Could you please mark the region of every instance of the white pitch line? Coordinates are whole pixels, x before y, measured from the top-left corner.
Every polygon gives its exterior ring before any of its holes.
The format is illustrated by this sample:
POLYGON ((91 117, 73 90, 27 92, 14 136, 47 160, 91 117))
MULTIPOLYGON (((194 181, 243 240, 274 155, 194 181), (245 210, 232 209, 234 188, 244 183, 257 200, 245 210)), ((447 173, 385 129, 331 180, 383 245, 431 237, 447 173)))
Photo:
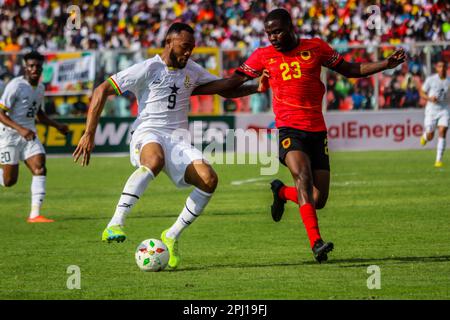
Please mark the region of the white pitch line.
POLYGON ((231 182, 231 185, 239 185, 252 183, 262 181, 266 181, 270 180, 270 178, 262 177, 258 178, 254 178, 243 180, 236 180, 231 182))

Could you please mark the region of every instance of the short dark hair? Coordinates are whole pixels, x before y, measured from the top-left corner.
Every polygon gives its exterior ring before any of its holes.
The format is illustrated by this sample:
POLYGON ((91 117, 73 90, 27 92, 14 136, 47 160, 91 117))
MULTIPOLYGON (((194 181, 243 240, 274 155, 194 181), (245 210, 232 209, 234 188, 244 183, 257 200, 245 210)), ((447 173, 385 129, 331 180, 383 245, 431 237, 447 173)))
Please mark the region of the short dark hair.
POLYGON ((169 27, 165 37, 166 40, 168 36, 174 33, 180 34, 182 31, 190 32, 188 33, 194 34, 194 31, 192 27, 187 24, 178 22, 174 23, 169 27))
POLYGON ((282 22, 285 25, 292 25, 292 19, 290 13, 286 10, 282 8, 278 8, 269 12, 264 21, 266 23, 269 21, 277 20, 282 22))
POLYGON ((37 60, 41 62, 45 61, 44 60, 44 56, 37 51, 32 51, 24 55, 23 59, 24 61, 33 60, 37 60))

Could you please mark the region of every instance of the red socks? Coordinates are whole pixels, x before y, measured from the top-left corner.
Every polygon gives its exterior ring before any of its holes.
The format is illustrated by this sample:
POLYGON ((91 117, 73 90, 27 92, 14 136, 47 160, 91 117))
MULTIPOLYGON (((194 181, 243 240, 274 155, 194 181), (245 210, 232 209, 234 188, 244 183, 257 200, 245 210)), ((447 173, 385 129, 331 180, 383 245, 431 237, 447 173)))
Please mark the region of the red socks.
MULTIPOLYGON (((316 240, 321 239, 316 211, 313 205, 309 203, 307 203, 300 207, 300 214, 306 229, 308 237, 310 241, 311 248, 312 248, 316 240)), ((298 204, 298 195, 297 191, 295 187, 283 186, 279 192, 279 196, 284 200, 289 200, 298 204)))
POLYGON ((279 193, 279 197, 280 197, 284 200, 289 200, 294 202, 298 204, 298 196, 297 191, 295 187, 284 186, 280 189, 279 193))
POLYGON ((313 205, 309 203, 307 203, 300 207, 300 214, 306 229, 308 237, 310 241, 310 245, 312 249, 316 240, 321 239, 316 212, 316 211, 313 205))

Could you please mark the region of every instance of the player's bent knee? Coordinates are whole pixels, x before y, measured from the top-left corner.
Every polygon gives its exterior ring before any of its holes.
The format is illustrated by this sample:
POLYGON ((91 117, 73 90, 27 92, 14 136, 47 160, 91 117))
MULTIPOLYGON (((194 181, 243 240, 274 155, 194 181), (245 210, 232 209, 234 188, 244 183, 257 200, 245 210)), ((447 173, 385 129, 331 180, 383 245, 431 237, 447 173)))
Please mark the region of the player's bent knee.
POLYGON ((45 166, 43 167, 34 168, 32 171, 32 174, 35 176, 42 176, 46 175, 46 171, 47 171, 45 166))
POLYGON ((218 184, 218 178, 217 174, 213 171, 201 177, 202 179, 201 187, 200 189, 208 193, 213 193, 215 190, 218 184))
POLYGON ((216 174, 215 173, 213 174, 208 176, 208 178, 204 181, 206 189, 205 191, 209 193, 213 193, 217 187, 218 183, 218 178, 216 174))
POLYGON ((155 176, 159 174, 159 172, 163 169, 164 165, 164 158, 160 156, 155 156, 141 160, 141 166, 143 166, 147 168, 152 171, 155 176))

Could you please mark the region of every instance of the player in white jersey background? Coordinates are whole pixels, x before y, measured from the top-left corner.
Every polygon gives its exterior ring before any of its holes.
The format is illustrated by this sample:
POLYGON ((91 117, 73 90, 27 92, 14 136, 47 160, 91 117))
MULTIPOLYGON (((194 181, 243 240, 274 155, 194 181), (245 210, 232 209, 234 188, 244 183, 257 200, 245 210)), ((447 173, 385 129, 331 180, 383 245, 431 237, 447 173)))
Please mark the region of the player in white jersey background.
POLYGON ((133 172, 126 183, 113 216, 102 235, 102 240, 109 242, 114 241, 121 242, 127 239, 123 229, 126 216, 150 183, 161 171, 165 172, 177 187, 194 186, 176 222, 161 234, 161 238, 168 248, 170 254, 169 267, 175 268, 179 265, 178 240, 183 230, 193 222, 204 210, 217 186, 218 180, 217 174, 203 157, 202 152, 191 145, 174 137, 173 133, 181 129, 188 129, 189 97, 194 94, 206 94, 217 93, 227 97, 238 97, 258 92, 258 85, 240 86, 245 80, 237 79, 218 79, 193 61, 189 59, 195 46, 194 31, 189 25, 175 22, 168 30, 163 53, 133 66, 114 75, 95 89, 87 118, 86 129, 73 155, 76 161, 81 158, 81 165, 88 165, 94 142, 95 133, 104 104, 109 95, 120 94, 128 90, 134 93, 138 101, 139 113, 132 127, 132 136, 130 144, 130 161, 138 169, 133 172), (223 84, 238 88, 230 92, 213 92, 211 83, 215 83, 219 87, 223 84))
POLYGON ((0 99, 0 185, 10 187, 17 183, 19 171, 19 161, 23 161, 32 173, 31 194, 31 210, 27 221, 31 223, 44 222, 54 222, 39 214, 46 192, 46 180, 45 151, 36 134, 35 120, 36 116, 40 123, 54 127, 63 134, 68 133, 68 126, 50 119, 43 110, 44 98, 44 86, 39 81, 43 68, 44 57, 37 52, 30 52, 23 57, 24 75, 13 79, 8 83, 0 99))
POLYGON ((443 166, 442 158, 446 145, 446 135, 449 124, 449 107, 450 101, 449 94, 450 80, 447 76, 447 62, 442 60, 437 62, 435 66, 437 73, 427 77, 420 91, 421 97, 427 100, 424 123, 425 131, 421 138, 420 142, 423 145, 432 140, 436 129, 438 130, 437 152, 435 164, 435 167, 439 168, 443 166))

